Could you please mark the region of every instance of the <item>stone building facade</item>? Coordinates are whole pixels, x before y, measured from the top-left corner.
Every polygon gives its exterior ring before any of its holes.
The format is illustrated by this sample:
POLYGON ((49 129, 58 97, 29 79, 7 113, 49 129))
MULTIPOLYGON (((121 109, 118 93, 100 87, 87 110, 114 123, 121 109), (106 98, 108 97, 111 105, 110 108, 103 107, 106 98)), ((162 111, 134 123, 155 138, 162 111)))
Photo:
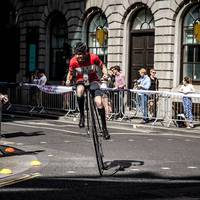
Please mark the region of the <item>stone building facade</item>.
POLYGON ((120 65, 126 76, 127 86, 132 88, 132 82, 138 75, 138 69, 142 67, 149 69, 154 67, 157 71, 157 75, 160 80, 160 90, 169 90, 176 89, 181 83, 184 76, 190 75, 197 90, 200 90, 200 27, 200 0, 105 0, 17 0, 11 3, 15 11, 15 25, 19 30, 19 69, 17 72, 16 80, 21 80, 30 73, 39 68, 45 69, 49 81, 54 82, 61 80, 67 68, 69 60, 72 54, 72 47, 76 42, 81 40, 86 42, 90 50, 100 56, 109 68, 113 65, 120 65), (101 40, 97 38, 97 31, 98 27, 102 31, 101 40))

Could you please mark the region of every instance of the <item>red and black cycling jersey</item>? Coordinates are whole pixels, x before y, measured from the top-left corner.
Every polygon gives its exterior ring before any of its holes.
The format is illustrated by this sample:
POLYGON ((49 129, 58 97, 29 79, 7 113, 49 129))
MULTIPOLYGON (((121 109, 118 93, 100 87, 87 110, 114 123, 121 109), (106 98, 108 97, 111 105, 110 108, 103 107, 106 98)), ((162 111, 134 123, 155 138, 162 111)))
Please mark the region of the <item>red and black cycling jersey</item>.
POLYGON ((90 53, 88 53, 87 58, 84 62, 79 63, 76 58, 76 56, 72 57, 69 64, 69 69, 70 77, 72 77, 74 72, 76 73, 76 82, 83 82, 83 78, 84 74, 87 74, 88 76, 89 82, 98 81, 99 81, 98 73, 98 69, 99 67, 102 69, 103 62, 101 61, 97 55, 90 53))

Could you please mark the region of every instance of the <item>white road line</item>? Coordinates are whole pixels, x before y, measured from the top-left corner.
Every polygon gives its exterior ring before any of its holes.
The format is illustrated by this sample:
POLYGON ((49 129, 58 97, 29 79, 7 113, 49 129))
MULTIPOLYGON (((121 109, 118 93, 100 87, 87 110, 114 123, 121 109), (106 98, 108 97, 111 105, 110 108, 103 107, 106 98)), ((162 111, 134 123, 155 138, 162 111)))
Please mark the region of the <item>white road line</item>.
POLYGON ((70 143, 72 141, 65 140, 64 143, 70 143))
POLYGON ((166 170, 170 170, 172 168, 166 167, 161 167, 161 169, 166 170))
MULTIPOLYGON (((111 135, 129 135, 146 136, 173 136, 180 137, 191 138, 200 139, 200 136, 189 135, 185 135, 174 133, 155 133, 147 132, 147 130, 141 131, 141 129, 138 130, 138 132, 126 132, 125 133, 126 129, 122 129, 125 131, 123 132, 117 132, 119 133, 114 132, 110 132, 111 135)), ((4 124, 12 126, 19 126, 33 128, 42 130, 41 129, 51 130, 60 132, 71 133, 80 135, 80 132, 76 131, 72 131, 68 130, 54 128, 48 127, 41 127, 43 126, 38 127, 33 125, 19 124, 15 122, 5 122, 4 124)), ((129 129, 127 130, 129 131, 131 130, 129 129)), ((85 133, 84 134, 85 136, 85 133)))
POLYGON ((8 122, 4 124, 14 126, 19 126, 31 128, 40 129, 52 130, 56 131, 69 133, 80 134, 79 132, 71 131, 60 129, 53 128, 47 127, 40 127, 42 126, 38 127, 32 125, 20 124, 18 124, 13 122, 11 123, 8 122))
POLYGON ((46 126, 61 127, 67 127, 71 126, 71 127, 75 125, 65 124, 67 125, 65 125, 49 123, 43 122, 39 122, 35 121, 37 122, 33 121, 35 122, 31 121, 25 121, 27 122, 19 121, 15 121, 16 123, 30 125, 41 125, 46 126))
POLYGON ((24 145, 24 143, 16 143, 16 145, 20 146, 24 145))
POLYGON ((189 166, 186 168, 191 169, 198 169, 198 167, 194 166, 189 166))
POLYGON ((75 174, 77 172, 73 171, 67 171, 68 174, 75 174))
POLYGON ((129 170, 134 171, 140 171, 140 170, 136 168, 132 168, 129 170))
MULTIPOLYGON (((186 135, 171 133, 155 133, 157 134, 151 133, 141 133, 140 130, 136 133, 137 132, 116 132, 118 133, 112 132, 108 132, 112 135, 130 135, 145 136, 174 136, 178 137, 191 138, 200 139, 200 136, 188 135, 190 134, 186 135)), ((173 139, 168 139, 168 141, 171 141, 175 139, 173 139)))

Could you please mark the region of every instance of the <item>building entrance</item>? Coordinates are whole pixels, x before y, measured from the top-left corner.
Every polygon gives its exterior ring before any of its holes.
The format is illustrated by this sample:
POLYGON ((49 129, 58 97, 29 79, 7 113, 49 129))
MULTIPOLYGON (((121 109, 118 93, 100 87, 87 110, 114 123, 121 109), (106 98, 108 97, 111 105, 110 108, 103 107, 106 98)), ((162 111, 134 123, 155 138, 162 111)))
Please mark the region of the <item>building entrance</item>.
POLYGON ((139 30, 141 31, 135 31, 131 33, 131 37, 130 54, 130 59, 129 87, 132 88, 133 86, 133 82, 134 80, 140 78, 138 77, 139 75, 138 70, 143 67, 143 68, 147 69, 148 73, 150 68, 153 68, 154 60, 154 31, 143 31, 139 30))

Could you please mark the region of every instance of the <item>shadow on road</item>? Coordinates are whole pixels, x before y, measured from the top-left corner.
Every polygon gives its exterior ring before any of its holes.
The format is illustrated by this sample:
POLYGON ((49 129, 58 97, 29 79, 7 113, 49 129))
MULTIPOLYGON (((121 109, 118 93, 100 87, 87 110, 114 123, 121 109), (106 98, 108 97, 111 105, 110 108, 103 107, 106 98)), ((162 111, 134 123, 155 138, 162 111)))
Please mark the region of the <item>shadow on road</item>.
POLYGON ((15 156, 24 155, 37 154, 41 152, 44 152, 44 150, 28 151, 24 151, 20 149, 10 146, 4 145, 0 145, 0 157, 15 156))
POLYGON ((6 198, 10 200, 27 199, 31 200, 36 199, 41 200, 45 199, 52 200, 62 200, 66 199, 79 200, 81 199, 94 200, 112 199, 117 200, 129 199, 130 200, 163 199, 169 200, 173 199, 188 200, 195 200, 199 199, 200 195, 200 182, 192 181, 187 181, 187 180, 179 182, 166 180, 164 181, 152 181, 151 178, 143 180, 135 178, 129 179, 122 177, 118 178, 114 177, 82 177, 42 177, 29 180, 19 183, 5 187, 0 192, 1 199, 6 198))
POLYGON ((144 162, 143 161, 129 160, 114 160, 112 161, 108 161, 104 162, 104 166, 106 170, 110 170, 114 169, 113 170, 112 176, 113 175, 120 171, 126 171, 124 170, 133 166, 139 166, 144 165, 144 162))
POLYGON ((37 136, 44 135, 46 134, 42 133, 44 131, 37 131, 29 133, 23 132, 19 131, 21 132, 8 133, 0 135, 5 138, 21 137, 28 137, 37 136))

